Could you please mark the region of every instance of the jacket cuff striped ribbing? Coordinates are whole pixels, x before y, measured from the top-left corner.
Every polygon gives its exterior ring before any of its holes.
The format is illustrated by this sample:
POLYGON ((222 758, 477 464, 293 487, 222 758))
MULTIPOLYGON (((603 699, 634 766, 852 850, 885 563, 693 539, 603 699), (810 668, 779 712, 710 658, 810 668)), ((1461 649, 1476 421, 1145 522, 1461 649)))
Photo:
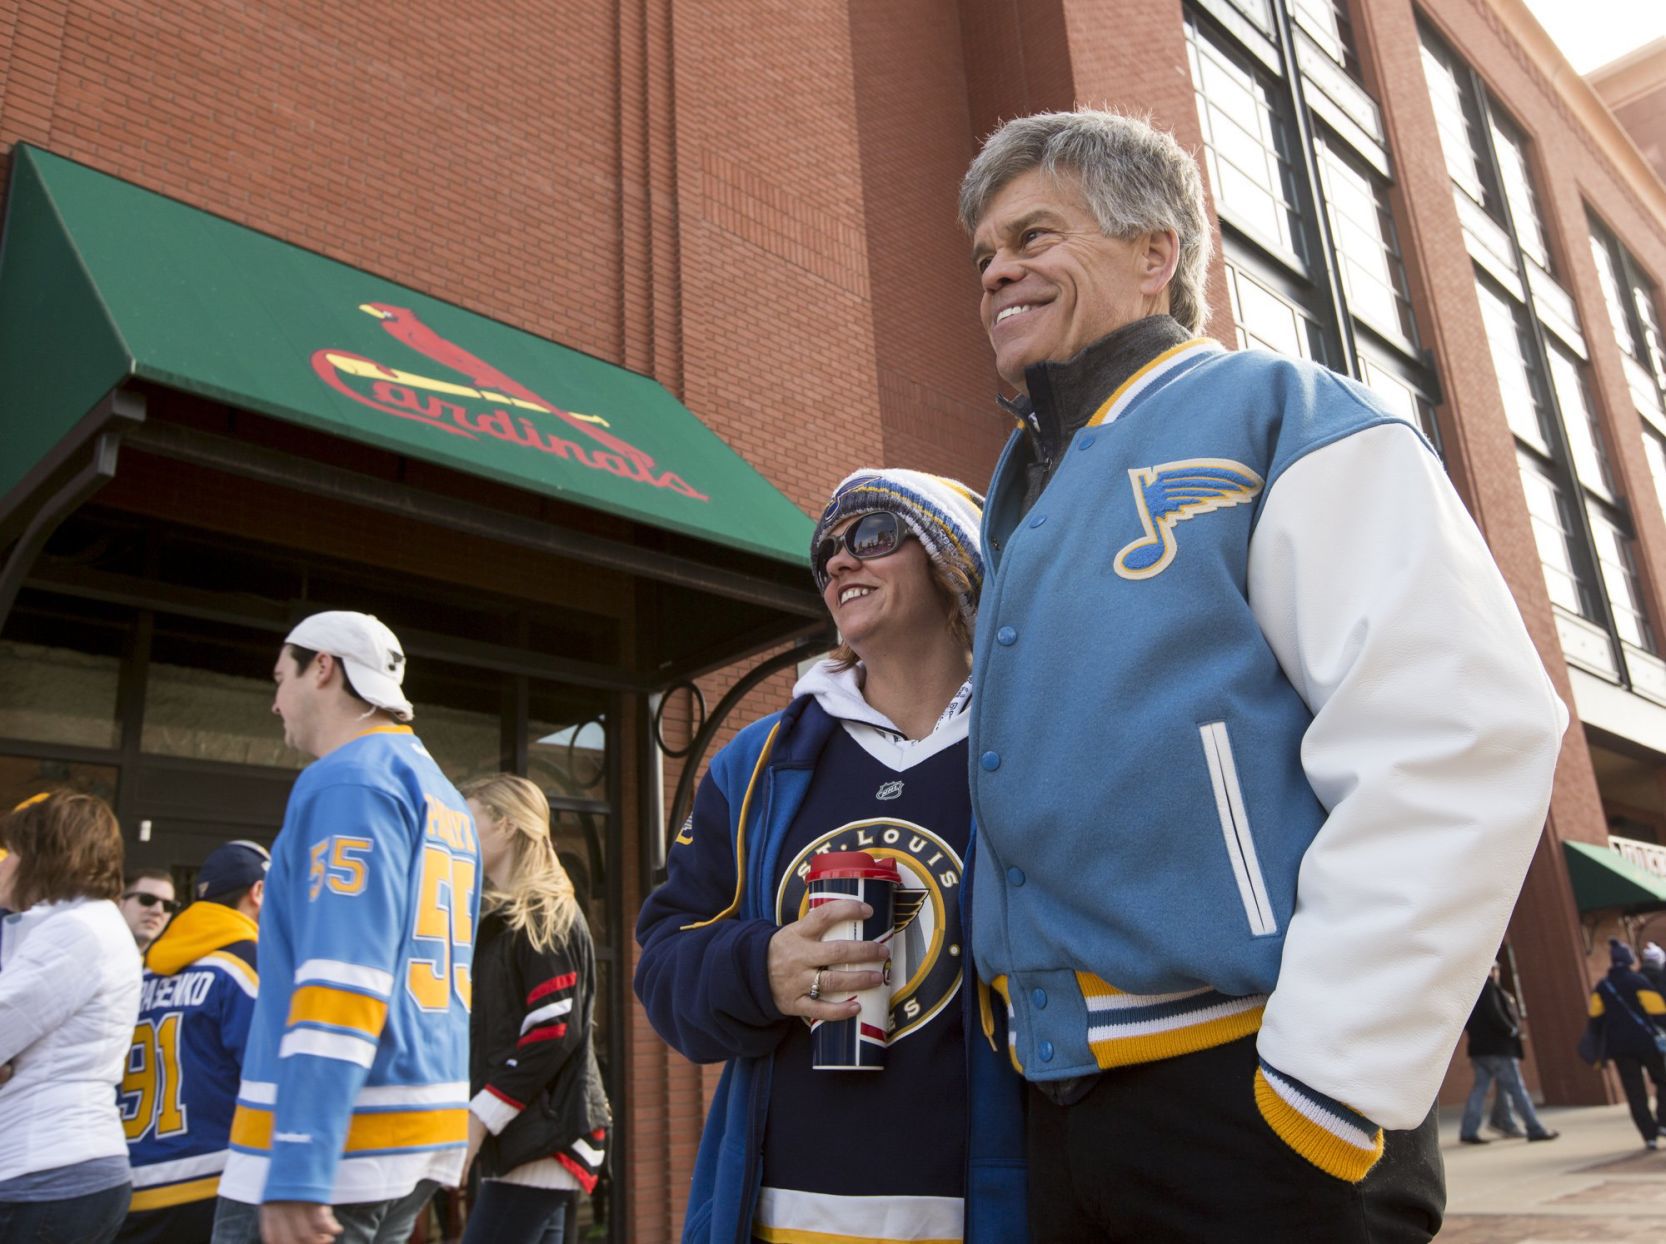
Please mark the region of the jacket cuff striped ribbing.
POLYGON ((1295 1152, 1326 1173, 1352 1184, 1361 1181, 1383 1153, 1383 1130, 1361 1114, 1277 1070, 1262 1060, 1255 1074, 1255 1095, 1259 1110, 1271 1128, 1295 1152))
POLYGON ((471 1099, 469 1109, 487 1128, 494 1135, 500 1134, 524 1109, 524 1105, 514 1102, 488 1085, 471 1099))

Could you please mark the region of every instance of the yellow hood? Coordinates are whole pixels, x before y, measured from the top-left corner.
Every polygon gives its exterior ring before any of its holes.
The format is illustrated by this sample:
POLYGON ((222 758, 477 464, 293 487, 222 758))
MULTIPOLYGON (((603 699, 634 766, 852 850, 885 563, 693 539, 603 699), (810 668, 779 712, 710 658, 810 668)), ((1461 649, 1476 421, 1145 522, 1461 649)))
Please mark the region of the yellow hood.
POLYGON ((215 902, 197 901, 180 913, 150 947, 145 956, 145 965, 152 971, 161 975, 173 975, 208 954, 237 942, 257 939, 258 927, 255 921, 243 913, 215 902))

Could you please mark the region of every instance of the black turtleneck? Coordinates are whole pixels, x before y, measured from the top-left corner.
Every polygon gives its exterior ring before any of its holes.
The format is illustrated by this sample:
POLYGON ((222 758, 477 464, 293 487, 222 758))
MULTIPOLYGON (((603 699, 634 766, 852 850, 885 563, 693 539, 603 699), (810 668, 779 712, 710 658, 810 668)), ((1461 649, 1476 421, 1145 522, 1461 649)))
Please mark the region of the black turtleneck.
POLYGON ((1071 441, 1103 401, 1139 369, 1166 350, 1191 339, 1193 335, 1167 314, 1158 314, 1126 324, 1066 361, 1034 363, 1024 371, 1029 394, 1003 403, 1022 423, 1031 458, 1026 467, 1026 486, 1021 513, 1029 511, 1047 484, 1071 441))

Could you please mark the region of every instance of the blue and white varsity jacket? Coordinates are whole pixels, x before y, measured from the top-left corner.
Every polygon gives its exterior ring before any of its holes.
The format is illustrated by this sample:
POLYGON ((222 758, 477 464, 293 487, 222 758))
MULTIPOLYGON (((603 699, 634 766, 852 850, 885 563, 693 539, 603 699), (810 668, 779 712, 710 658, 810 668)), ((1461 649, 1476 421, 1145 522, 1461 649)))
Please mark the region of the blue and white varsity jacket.
POLYGON ((478 842, 465 802, 407 726, 373 727, 312 764, 297 778, 273 852, 260 922, 261 987, 250 1034, 220 1195, 246 1204, 282 1200, 337 1204, 398 1199, 426 1178, 454 1185, 461 1174, 467 1138, 470 976, 480 891, 478 842))
POLYGON ((1258 1032, 1257 1099, 1271 1126, 1305 1157, 1339 1178, 1360 1179, 1381 1151, 1380 1127, 1409 1128, 1423 1121, 1504 929, 1544 821, 1565 715, 1487 548, 1425 440, 1362 387, 1317 366, 1197 339, 1163 353, 1095 404, 1033 508, 1020 521, 1026 452, 1015 435, 996 470, 985 512, 986 582, 975 649, 971 771, 982 862, 974 887, 976 966, 1008 1001, 1013 1059, 1032 1080, 1060 1079, 1210 1047, 1258 1032))
POLYGON ((256 922, 242 912, 215 902, 197 901, 177 916, 146 952, 139 1015, 118 1096, 133 1176, 132 1213, 156 1212, 215 1198, 228 1156, 229 1137, 247 1038, 258 992, 256 922))
MULTIPOLYGON (((811 783, 816 761, 838 723, 810 696, 799 696, 784 710, 745 727, 714 759, 697 795, 693 815, 673 846, 669 880, 645 901, 635 930, 641 953, 633 986, 655 1029, 672 1048, 697 1063, 727 1062, 702 1132, 683 1229, 684 1244, 745 1244, 750 1239, 762 1180, 762 1135, 769 1103, 773 1054, 793 1020, 776 1010, 768 983, 767 946, 777 927, 771 909, 781 845, 811 783)), ((966 1244, 1010 1244, 1027 1239, 1022 1082, 981 1038, 976 989, 961 988, 967 1055, 968 1128, 964 1223, 966 1244)), ((963 920, 970 919, 969 886, 961 886, 963 920)), ((965 873, 974 875, 975 842, 967 855, 965 873)))

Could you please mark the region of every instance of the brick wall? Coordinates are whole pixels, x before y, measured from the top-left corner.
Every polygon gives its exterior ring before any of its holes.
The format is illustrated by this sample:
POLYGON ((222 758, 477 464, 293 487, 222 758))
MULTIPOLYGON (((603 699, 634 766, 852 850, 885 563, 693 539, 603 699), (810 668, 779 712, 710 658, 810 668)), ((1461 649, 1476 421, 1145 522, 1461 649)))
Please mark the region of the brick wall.
MULTIPOLYGON (((1200 143, 1177 0, 920 0, 916 3, 755 0, 721 5, 661 0, 573 0, 558 7, 521 0, 466 6, 411 0, 397 6, 331 6, 327 22, 300 0, 147 4, 122 0, 0 0, 0 159, 21 139, 660 379, 807 512, 856 464, 889 463, 946 471, 982 487, 1005 431, 988 402, 996 381, 976 314, 977 290, 954 214, 956 184, 979 139, 1005 117, 1082 102, 1145 110, 1194 150, 1200 143)), ((1446 389, 1440 419, 1455 479, 1486 533, 1564 696, 1568 689, 1421 70, 1411 0, 1354 0, 1354 24, 1397 160, 1396 208, 1418 309, 1446 389)), ((1585 237, 1584 204, 1592 203, 1659 284, 1666 285, 1666 227, 1593 145, 1511 32, 1518 0, 1429 0, 1423 11, 1490 85, 1528 134, 1553 250, 1591 343, 1593 396, 1635 519, 1656 623, 1666 616, 1666 535, 1585 237)), ((1604 818, 1577 724, 1559 770, 1552 822, 1513 930, 1536 1034, 1571 1047, 1585 967, 1557 839, 1601 839, 1604 818)), ((628 1237, 645 1242, 674 1238, 713 1075, 669 1056, 633 1006, 629 1041, 628 1237)), ((1595 1080, 1543 1057, 1545 1088, 1563 1101, 1600 1096, 1595 1080)), ((450 549, 446 562, 540 598, 522 567, 485 567, 450 549)), ((779 705, 791 681, 783 675, 749 698, 727 731, 779 705)), ((1232 340, 1220 262, 1210 272, 1215 335, 1232 340)), ((702 681, 711 703, 739 677, 732 671, 702 681)), ((239 522, 258 518, 247 494, 225 499, 239 522)), ((641 901, 635 860, 627 861, 627 909, 641 901)))

